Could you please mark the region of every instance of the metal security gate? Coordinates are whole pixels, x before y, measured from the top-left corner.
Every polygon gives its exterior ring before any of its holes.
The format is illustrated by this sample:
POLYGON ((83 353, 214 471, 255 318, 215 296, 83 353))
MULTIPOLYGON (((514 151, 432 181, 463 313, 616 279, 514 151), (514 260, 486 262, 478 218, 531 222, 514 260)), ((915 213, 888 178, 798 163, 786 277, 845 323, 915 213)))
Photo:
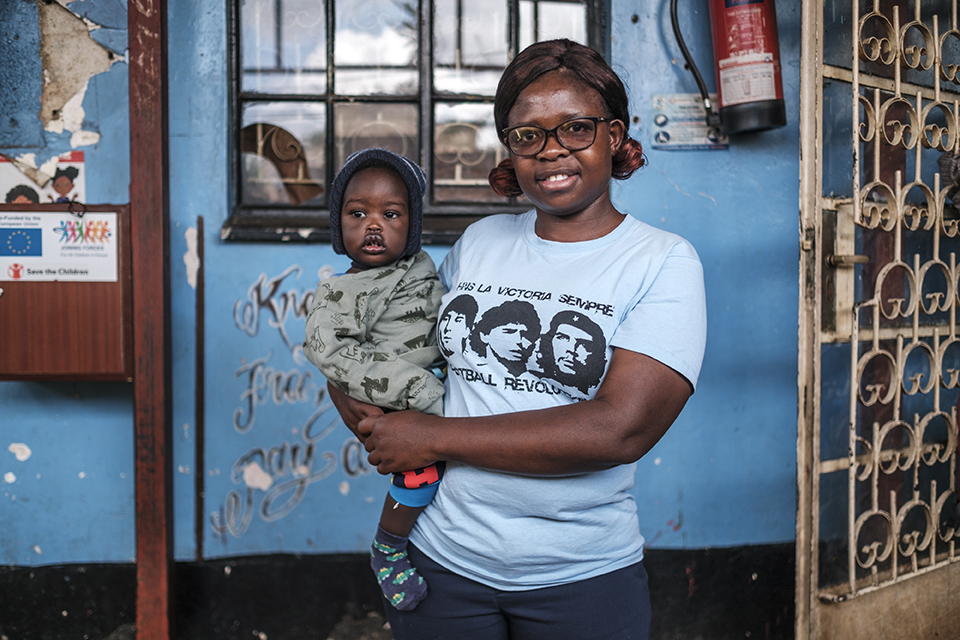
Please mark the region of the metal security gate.
POLYGON ((817 0, 804 2, 801 77, 801 204, 797 577, 797 638, 959 638, 960 632, 960 515, 957 508, 958 406, 960 396, 960 185, 960 30, 956 0, 817 0))

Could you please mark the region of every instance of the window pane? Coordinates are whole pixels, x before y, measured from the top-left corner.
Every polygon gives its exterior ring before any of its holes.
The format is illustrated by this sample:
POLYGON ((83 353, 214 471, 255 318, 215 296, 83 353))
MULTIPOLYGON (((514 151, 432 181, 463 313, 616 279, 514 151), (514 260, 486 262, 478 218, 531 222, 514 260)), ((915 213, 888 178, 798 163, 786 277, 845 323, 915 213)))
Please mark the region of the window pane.
POLYGON ((507 0, 485 0, 481 1, 457 0, 436 0, 434 6, 434 86, 438 92, 469 93, 493 96, 501 74, 507 63, 508 48, 507 27, 507 0))
POLYGON ((416 69, 403 70, 378 68, 348 69, 338 67, 336 74, 336 92, 341 95, 416 95, 418 84, 418 77, 416 69))
POLYGON ((293 94, 322 93, 326 92, 326 36, 324 0, 244 0, 240 8, 242 25, 241 38, 243 73, 242 80, 243 90, 267 93, 289 93, 293 94))
POLYGON ((487 178, 491 169, 504 158, 504 150, 495 133, 492 104, 465 103, 461 104, 438 104, 435 110, 434 150, 435 154, 433 168, 434 200, 438 202, 505 202, 504 198, 497 196, 490 187, 487 178))
POLYGON ((567 38, 583 44, 587 44, 586 27, 586 6, 580 2, 555 2, 536 0, 520 0, 520 50, 536 42, 559 38, 567 38))
POLYGON ((336 93, 349 95, 392 94, 408 95, 416 93, 418 87, 416 65, 418 57, 417 4, 400 0, 354 0, 337 4, 336 32, 335 37, 336 93))
POLYGON ((354 152, 365 148, 376 147, 385 148, 404 156, 415 162, 419 162, 418 111, 416 105, 379 103, 373 104, 354 104, 346 103, 335 105, 336 155, 336 169, 340 167, 348 156, 354 152))
POLYGON ((241 155, 242 205, 283 204, 321 206, 323 202, 325 155, 325 108, 323 104, 274 102, 245 105, 243 109, 241 137, 241 155))

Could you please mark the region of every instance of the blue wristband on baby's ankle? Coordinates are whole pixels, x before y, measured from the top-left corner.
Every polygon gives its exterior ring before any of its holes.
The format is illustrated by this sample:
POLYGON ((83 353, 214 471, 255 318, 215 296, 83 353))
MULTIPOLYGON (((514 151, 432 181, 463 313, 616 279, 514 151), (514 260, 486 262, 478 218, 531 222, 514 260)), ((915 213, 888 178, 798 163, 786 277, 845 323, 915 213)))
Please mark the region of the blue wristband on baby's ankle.
POLYGON ((429 485, 411 489, 397 486, 393 484, 390 485, 389 494, 394 500, 402 505, 410 507, 423 507, 431 502, 439 487, 439 483, 434 483, 429 485))

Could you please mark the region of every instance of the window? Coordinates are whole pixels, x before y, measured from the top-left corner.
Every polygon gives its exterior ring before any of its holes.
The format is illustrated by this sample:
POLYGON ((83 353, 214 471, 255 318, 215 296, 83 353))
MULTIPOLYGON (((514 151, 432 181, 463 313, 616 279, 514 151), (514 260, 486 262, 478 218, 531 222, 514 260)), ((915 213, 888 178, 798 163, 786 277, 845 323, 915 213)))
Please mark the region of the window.
POLYGON ((498 80, 513 53, 538 40, 568 37, 602 50, 604 23, 599 0, 242 0, 234 6, 233 141, 233 214, 221 230, 223 239, 329 240, 326 188, 346 157, 360 148, 383 146, 421 163, 430 183, 424 206, 424 242, 452 242, 468 223, 488 213, 524 210, 524 203, 497 197, 487 184, 487 174, 505 155, 494 130, 492 102, 498 80))

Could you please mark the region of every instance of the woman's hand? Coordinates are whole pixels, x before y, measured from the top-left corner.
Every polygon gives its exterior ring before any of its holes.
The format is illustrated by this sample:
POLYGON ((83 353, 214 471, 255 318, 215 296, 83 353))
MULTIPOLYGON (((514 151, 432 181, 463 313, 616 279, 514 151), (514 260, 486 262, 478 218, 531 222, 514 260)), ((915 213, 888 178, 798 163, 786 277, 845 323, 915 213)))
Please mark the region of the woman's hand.
POLYGON ((362 420, 358 426, 358 435, 368 453, 368 462, 382 474, 395 473, 424 467, 439 460, 430 445, 436 432, 432 427, 438 426, 442 418, 410 410, 370 416, 362 420))
POLYGON ((362 443, 365 442, 365 436, 358 431, 358 425, 365 417, 383 415, 384 411, 379 407, 358 401, 343 393, 328 382, 327 387, 329 396, 340 415, 344 423, 362 443))

